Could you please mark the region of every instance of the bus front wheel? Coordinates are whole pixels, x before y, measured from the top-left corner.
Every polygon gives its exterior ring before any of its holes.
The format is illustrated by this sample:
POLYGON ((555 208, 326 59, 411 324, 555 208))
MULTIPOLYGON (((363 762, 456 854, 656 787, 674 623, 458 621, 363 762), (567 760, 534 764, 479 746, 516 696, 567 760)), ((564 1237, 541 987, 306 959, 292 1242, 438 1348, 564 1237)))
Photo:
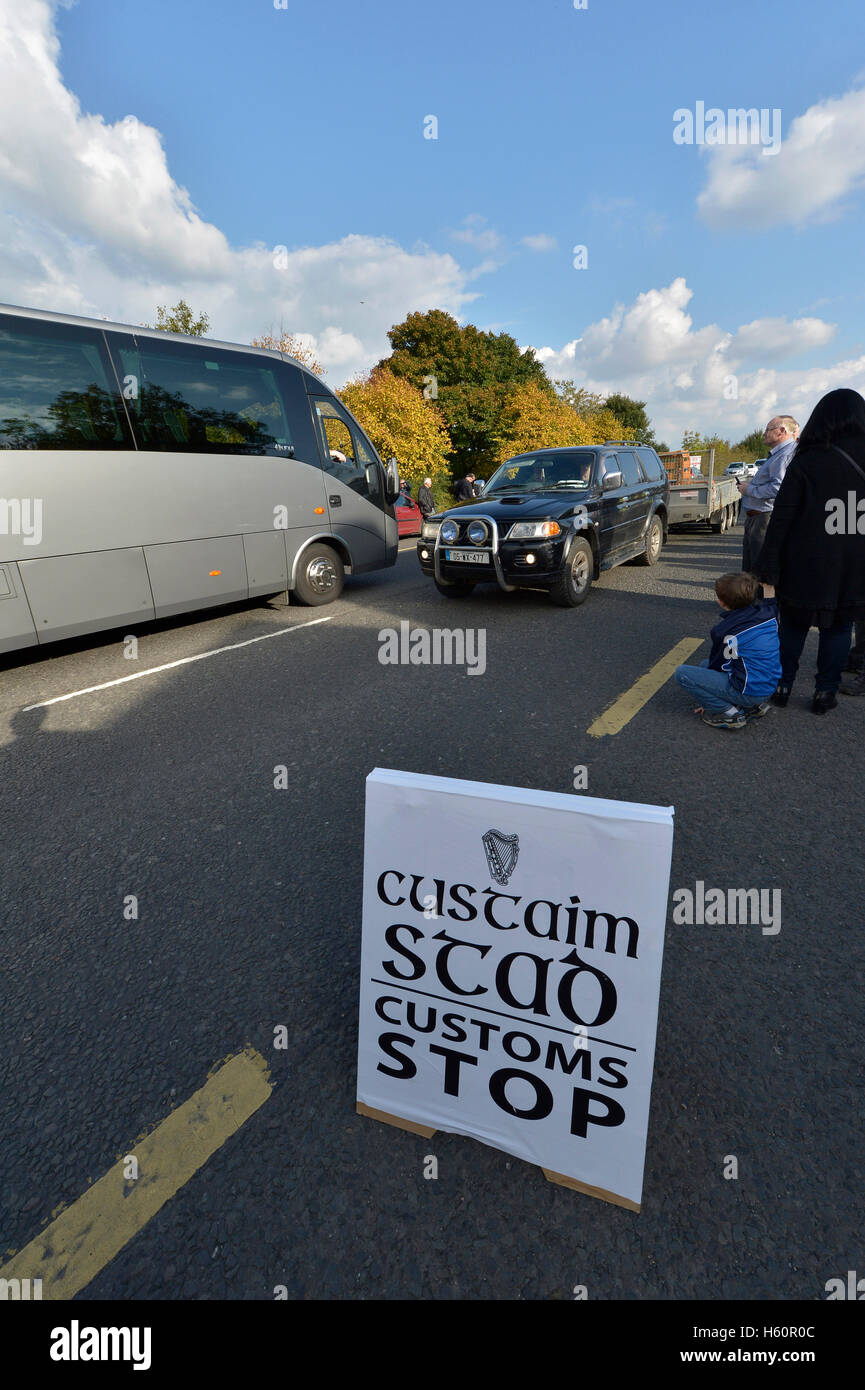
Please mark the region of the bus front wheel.
POLYGON ((320 606, 331 602, 339 597, 343 589, 345 573, 342 560, 335 550, 325 544, 315 544, 304 551, 301 557, 292 596, 303 606, 320 606))

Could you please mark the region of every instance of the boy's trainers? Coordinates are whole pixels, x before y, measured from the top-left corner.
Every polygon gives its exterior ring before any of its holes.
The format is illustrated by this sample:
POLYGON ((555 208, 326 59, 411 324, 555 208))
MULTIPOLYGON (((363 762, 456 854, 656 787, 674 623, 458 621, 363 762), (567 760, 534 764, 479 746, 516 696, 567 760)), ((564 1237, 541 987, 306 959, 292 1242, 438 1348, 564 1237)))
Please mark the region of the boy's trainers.
POLYGON ((745 710, 746 722, 762 717, 768 713, 772 707, 770 698, 755 706, 745 710))
POLYGON ((702 721, 712 727, 730 729, 740 729, 746 726, 747 721, 741 709, 731 707, 728 711, 706 711, 702 716, 702 721))

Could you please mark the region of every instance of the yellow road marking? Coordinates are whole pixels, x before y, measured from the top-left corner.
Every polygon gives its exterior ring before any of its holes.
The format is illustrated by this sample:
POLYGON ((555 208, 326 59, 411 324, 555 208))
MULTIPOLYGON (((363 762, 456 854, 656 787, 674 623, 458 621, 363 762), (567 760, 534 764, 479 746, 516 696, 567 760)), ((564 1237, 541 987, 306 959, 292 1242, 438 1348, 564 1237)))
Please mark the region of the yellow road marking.
POLYGON ((125 1180, 123 1157, 112 1168, 0 1269, 0 1278, 42 1278, 44 1299, 70 1299, 92 1280, 183 1185, 268 1098, 272 1090, 264 1057, 250 1048, 224 1062, 192 1096, 128 1151, 138 1159, 138 1179, 125 1180))
POLYGON ((668 680, 678 665, 683 664, 687 659, 702 643, 704 639, 687 638, 682 640, 654 665, 600 715, 596 718, 587 731, 590 736, 601 737, 618 733, 624 726, 668 680))

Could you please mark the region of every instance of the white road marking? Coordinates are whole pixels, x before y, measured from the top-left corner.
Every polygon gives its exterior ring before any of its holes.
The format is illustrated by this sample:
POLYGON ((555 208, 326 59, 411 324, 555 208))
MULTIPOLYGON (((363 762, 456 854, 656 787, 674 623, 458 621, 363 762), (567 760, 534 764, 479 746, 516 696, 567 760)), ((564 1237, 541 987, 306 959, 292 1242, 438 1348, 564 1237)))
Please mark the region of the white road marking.
POLYGON ((24 707, 24 712, 48 706, 149 676, 161 672, 260 642, 274 637, 306 628, 310 626, 332 620, 332 615, 300 624, 233 644, 174 661, 120 678, 75 691, 41 702, 24 707))

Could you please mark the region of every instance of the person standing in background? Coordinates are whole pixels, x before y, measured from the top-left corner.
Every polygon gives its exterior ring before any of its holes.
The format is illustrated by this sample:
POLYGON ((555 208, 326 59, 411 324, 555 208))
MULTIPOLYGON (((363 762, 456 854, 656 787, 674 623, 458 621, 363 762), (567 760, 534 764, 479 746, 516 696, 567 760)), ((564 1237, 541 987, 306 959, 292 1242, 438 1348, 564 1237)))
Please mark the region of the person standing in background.
POLYGON ((435 512, 435 504, 432 489, 432 479, 428 477, 423 480, 423 485, 419 488, 417 500, 417 504, 424 518, 424 519, 435 512))
POLYGON ((462 479, 457 482, 454 491, 457 502, 472 500, 474 496, 473 486, 475 475, 470 472, 462 479))
POLYGON ((778 493, 763 547, 751 571, 763 584, 766 597, 776 590, 780 619, 781 680, 771 702, 784 707, 788 702, 809 628, 815 625, 819 631, 817 675, 811 710, 820 715, 837 706, 836 693, 850 652, 852 624, 865 621, 865 537, 848 523, 842 527, 832 520, 840 508, 857 516, 859 506, 865 506, 865 399, 853 389, 836 389, 824 396, 813 409, 778 493))
POLYGON ((742 571, 752 571, 760 552, 771 517, 775 499, 796 448, 799 425, 792 416, 780 415, 771 418, 764 431, 764 439, 769 449, 768 455, 749 482, 738 481, 737 485, 742 499, 745 516, 742 571))

